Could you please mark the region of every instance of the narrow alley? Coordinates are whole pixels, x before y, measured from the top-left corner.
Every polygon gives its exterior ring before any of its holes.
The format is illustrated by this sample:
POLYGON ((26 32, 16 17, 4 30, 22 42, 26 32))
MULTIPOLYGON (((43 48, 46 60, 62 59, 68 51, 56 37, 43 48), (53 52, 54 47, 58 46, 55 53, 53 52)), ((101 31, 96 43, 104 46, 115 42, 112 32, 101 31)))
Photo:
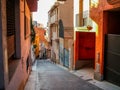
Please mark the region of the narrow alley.
POLYGON ((120 26, 120 0, 0 0, 0 90, 120 90, 120 26))
POLYGON ((37 60, 35 63, 35 64, 32 69, 31 75, 30 75, 27 83, 25 87, 25 90, 103 90, 85 81, 69 72, 61 68, 55 64, 54 65, 51 61, 47 60, 37 60))

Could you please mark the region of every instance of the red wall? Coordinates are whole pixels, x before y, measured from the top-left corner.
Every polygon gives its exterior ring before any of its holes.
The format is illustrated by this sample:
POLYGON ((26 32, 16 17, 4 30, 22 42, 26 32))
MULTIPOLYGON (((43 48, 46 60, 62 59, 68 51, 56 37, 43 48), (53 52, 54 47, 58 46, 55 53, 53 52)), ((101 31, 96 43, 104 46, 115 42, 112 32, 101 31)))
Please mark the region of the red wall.
POLYGON ((89 60, 93 59, 94 61, 95 57, 95 33, 93 32, 76 32, 76 36, 74 48, 74 52, 75 56, 74 54, 75 59, 74 57, 75 61, 78 60, 89 60))

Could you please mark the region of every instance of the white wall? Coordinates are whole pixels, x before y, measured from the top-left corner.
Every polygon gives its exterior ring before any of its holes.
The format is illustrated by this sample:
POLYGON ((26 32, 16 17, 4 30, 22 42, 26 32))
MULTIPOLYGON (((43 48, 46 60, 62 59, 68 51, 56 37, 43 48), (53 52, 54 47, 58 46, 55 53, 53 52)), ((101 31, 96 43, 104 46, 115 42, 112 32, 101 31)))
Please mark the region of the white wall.
MULTIPOLYGON (((74 9, 73 8, 74 11, 74 27, 76 27, 76 14, 79 14, 79 0, 75 0, 73 1, 74 3, 74 7, 73 5, 74 9)), ((79 21, 79 20, 78 19, 78 21, 79 21)))
POLYGON ((89 10, 89 0, 83 0, 83 11, 89 10))

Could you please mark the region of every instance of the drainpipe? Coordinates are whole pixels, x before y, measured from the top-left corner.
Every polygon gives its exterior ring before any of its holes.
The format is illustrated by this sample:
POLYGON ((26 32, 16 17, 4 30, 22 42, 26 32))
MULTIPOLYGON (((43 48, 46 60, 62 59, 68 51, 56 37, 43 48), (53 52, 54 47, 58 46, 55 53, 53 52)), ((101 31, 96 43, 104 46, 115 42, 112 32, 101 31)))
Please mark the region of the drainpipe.
POLYGON ((83 0, 79 0, 79 26, 83 26, 83 0))

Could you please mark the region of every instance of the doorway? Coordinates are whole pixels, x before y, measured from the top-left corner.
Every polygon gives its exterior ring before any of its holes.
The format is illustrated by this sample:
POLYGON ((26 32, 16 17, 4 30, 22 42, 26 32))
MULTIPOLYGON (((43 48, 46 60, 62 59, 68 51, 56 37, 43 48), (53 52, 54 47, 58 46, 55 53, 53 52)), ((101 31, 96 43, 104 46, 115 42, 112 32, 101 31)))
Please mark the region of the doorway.
POLYGON ((85 32, 77 31, 75 32, 76 36, 76 39, 74 45, 74 56, 75 70, 78 70, 76 73, 78 72, 81 76, 83 79, 88 80, 92 80, 93 78, 94 73, 95 59, 95 32, 85 32))
POLYGON ((107 81, 117 85, 120 86, 120 24, 119 26, 120 22, 120 8, 118 9, 117 9, 106 11, 104 13, 104 20, 105 24, 104 29, 106 31, 105 38, 105 45, 104 54, 105 52, 104 57, 104 79, 107 81))

